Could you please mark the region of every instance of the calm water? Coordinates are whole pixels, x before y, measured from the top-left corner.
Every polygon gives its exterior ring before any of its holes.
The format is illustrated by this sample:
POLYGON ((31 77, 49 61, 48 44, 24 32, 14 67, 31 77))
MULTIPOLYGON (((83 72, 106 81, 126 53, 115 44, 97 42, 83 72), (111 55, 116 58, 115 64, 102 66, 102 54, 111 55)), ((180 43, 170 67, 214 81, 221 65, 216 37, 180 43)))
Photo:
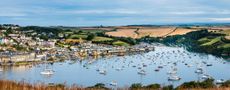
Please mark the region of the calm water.
POLYGON ((55 74, 49 77, 41 75, 40 72, 44 70, 44 65, 36 66, 29 68, 25 66, 5 68, 3 72, 0 72, 0 79, 21 80, 25 80, 29 82, 36 82, 59 83, 66 83, 70 85, 75 83, 76 84, 86 86, 91 86, 97 83, 103 83, 107 84, 115 80, 118 84, 118 86, 123 86, 130 85, 133 83, 141 83, 145 85, 148 84, 157 83, 165 85, 171 84, 178 85, 186 81, 199 80, 200 75, 196 74, 195 71, 198 65, 202 65, 206 73, 210 75, 216 79, 226 79, 224 80, 230 79, 230 63, 223 59, 210 55, 196 53, 192 53, 187 51, 182 48, 161 46, 156 46, 155 51, 150 52, 136 55, 131 55, 122 57, 114 56, 104 58, 96 59, 90 59, 82 61, 83 62, 78 61, 74 62, 72 61, 68 61, 61 63, 55 63, 49 66, 54 70, 55 70, 55 74), (169 82, 167 73, 170 69, 174 62, 178 62, 176 66, 178 70, 177 75, 183 78, 179 81, 173 82, 169 82), (100 73, 96 70, 101 67, 107 71, 107 75, 98 74, 100 73), (146 75, 139 75, 137 71, 141 71, 137 68, 140 67, 146 71, 146 75), (209 67, 204 64, 202 64, 203 60, 214 65, 209 67), (158 72, 154 71, 159 65, 164 67, 158 72), (92 63, 88 65, 88 61, 96 60, 92 63), (185 62, 186 63, 193 66, 191 67, 185 66, 185 62), (118 68, 123 70, 117 71, 118 68), (148 66, 143 67, 143 64, 148 66))

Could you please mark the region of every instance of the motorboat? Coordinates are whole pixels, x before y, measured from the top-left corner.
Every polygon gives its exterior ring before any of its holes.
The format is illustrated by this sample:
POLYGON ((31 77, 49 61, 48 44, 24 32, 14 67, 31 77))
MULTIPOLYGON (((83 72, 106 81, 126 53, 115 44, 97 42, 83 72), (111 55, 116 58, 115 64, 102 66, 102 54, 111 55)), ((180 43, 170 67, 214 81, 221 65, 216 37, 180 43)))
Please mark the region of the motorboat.
POLYGON ((200 74, 204 73, 203 72, 203 70, 199 69, 198 68, 195 72, 195 73, 200 74))
POLYGON ((213 64, 209 63, 205 66, 213 66, 211 65, 213 64))
POLYGON ((161 70, 158 68, 157 69, 153 70, 157 72, 161 70))
POLYGON ((117 82, 115 81, 113 81, 109 83, 111 84, 109 85, 113 86, 117 86, 117 82))
POLYGON ((105 75, 106 74, 106 70, 99 70, 99 73, 105 75))
POLYGON ((216 80, 216 84, 221 84, 225 82, 224 79, 218 79, 220 80, 216 80))
POLYGON ((180 77, 175 75, 170 75, 172 76, 168 77, 168 80, 171 81, 178 81, 182 79, 180 77))
POLYGON ((146 75, 146 72, 143 70, 142 70, 137 73, 141 75, 146 75))
POLYGON ((201 78, 204 79, 209 79, 213 78, 209 75, 205 74, 204 75, 203 74, 201 78))

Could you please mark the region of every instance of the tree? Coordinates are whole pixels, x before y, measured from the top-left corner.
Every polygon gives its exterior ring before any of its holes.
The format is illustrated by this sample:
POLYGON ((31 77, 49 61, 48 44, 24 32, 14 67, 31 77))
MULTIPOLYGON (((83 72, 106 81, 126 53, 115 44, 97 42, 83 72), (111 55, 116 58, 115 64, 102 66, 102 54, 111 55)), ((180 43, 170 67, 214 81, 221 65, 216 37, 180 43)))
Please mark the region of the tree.
POLYGON ((86 40, 90 40, 89 41, 93 39, 94 39, 95 35, 96 34, 91 33, 87 36, 86 40))

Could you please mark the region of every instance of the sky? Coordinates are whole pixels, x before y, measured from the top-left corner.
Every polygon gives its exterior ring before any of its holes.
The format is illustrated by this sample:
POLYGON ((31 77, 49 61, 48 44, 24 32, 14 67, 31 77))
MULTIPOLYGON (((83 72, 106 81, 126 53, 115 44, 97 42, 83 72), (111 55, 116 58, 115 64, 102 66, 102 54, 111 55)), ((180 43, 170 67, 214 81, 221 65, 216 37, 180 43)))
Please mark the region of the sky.
POLYGON ((230 0, 0 0, 0 24, 8 23, 12 24, 27 25, 53 26, 61 25, 64 26, 94 26, 103 25, 107 26, 124 25, 150 24, 168 24, 191 23, 226 23, 230 22, 230 0))

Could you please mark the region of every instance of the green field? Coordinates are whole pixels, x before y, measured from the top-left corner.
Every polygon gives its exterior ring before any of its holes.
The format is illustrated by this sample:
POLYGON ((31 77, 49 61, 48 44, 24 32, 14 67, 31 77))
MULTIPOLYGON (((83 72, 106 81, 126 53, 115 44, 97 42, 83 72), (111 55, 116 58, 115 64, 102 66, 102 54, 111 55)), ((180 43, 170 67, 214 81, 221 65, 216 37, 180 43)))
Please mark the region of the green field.
POLYGON ((86 39, 87 37, 87 35, 83 35, 76 34, 72 35, 68 38, 73 39, 81 39, 79 38, 86 39))
POLYGON ((224 44, 219 46, 217 47, 219 48, 230 48, 230 44, 224 44))
POLYGON ((212 45, 218 42, 221 42, 221 37, 217 37, 213 39, 209 39, 205 38, 207 39, 204 38, 198 41, 205 41, 203 40, 208 41, 208 42, 202 44, 201 46, 205 46, 212 45))
POLYGON ((121 41, 118 41, 111 43, 116 46, 129 46, 129 44, 125 42, 121 41))
POLYGON ((114 40, 112 38, 102 37, 96 36, 98 37, 96 37, 91 41, 109 41, 114 40))

